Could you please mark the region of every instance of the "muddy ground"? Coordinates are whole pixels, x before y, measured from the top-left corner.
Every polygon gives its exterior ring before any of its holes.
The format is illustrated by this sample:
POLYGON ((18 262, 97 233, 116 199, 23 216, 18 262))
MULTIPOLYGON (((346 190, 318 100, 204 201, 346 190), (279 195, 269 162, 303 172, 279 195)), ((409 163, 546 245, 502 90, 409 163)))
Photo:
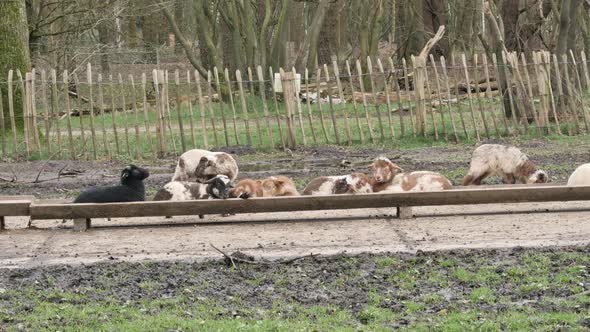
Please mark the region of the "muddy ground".
MULTIPOLYGON (((233 154, 237 159, 240 169, 239 178, 262 178, 267 176, 280 174, 292 177, 300 190, 315 176, 345 174, 355 171, 366 172, 366 167, 375 156, 384 155, 394 160, 406 170, 428 170, 437 171, 447 175, 454 184, 459 184, 468 167, 471 153, 475 146, 463 144, 436 144, 439 146, 424 146, 408 149, 380 147, 370 148, 321 147, 313 148, 303 148, 290 152, 256 153, 252 148, 234 147, 219 149, 233 154)), ((39 161, 20 163, 0 163, 0 195, 34 195, 39 198, 72 198, 87 187, 117 183, 120 170, 131 160, 119 160, 107 162, 77 161, 39 161)), ((571 172, 580 164, 590 162, 590 141, 583 137, 557 141, 535 140, 523 142, 510 142, 521 148, 540 167, 547 170, 555 183, 564 183, 571 172)), ((148 199, 171 178, 174 171, 175 159, 171 158, 165 160, 134 162, 150 168, 151 176, 146 181, 148 192, 148 199)), ((489 179, 487 183, 499 183, 501 179, 489 179)), ((487 142, 508 143, 505 141, 491 140, 487 142)))
MULTIPOLYGON (((590 328, 590 299, 584 295, 590 288, 590 246, 565 248, 486 250, 460 250, 410 254, 364 254, 353 256, 308 257, 288 263, 258 261, 252 264, 235 263, 235 267, 221 260, 198 262, 189 260, 173 262, 105 263, 82 266, 56 266, 34 269, 0 270, 0 325, 17 330, 44 328, 59 329, 80 325, 90 329, 96 323, 101 330, 107 323, 135 319, 131 312, 137 310, 142 320, 173 312, 173 320, 164 322, 162 326, 176 329, 180 321, 196 320, 195 324, 209 324, 213 321, 241 321, 241 328, 256 330, 256 320, 277 319, 305 324, 318 324, 327 317, 335 317, 330 329, 363 330, 409 328, 447 330, 447 319, 460 315, 461 330, 531 329, 566 330, 586 330, 590 328), (78 316, 69 313, 75 310, 83 310, 78 316), (97 311, 99 305, 105 306, 105 312, 97 311), (519 320, 525 320, 527 324, 519 327, 519 320)), ((289 330, 284 326, 276 330, 289 330)), ((152 325, 148 329, 159 330, 152 325)))

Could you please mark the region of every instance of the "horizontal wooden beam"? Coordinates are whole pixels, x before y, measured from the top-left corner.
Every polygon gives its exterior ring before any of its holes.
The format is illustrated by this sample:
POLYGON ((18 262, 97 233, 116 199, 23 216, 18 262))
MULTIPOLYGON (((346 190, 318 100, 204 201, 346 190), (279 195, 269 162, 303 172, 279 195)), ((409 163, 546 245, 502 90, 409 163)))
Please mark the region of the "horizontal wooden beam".
POLYGON ((60 219, 130 217, 197 215, 215 214, 280 212, 372 208, 381 208, 403 206, 421 206, 508 203, 529 202, 566 201, 581 201, 590 200, 590 186, 580 187, 552 186, 546 186, 542 188, 515 188, 483 189, 475 188, 432 192, 415 192, 378 194, 311 196, 258 198, 245 200, 240 199, 180 201, 171 201, 93 204, 31 204, 31 219, 60 219))
POLYGON ((30 216, 30 205, 32 204, 32 200, 7 200, 3 201, 0 201, 0 216, 30 216))

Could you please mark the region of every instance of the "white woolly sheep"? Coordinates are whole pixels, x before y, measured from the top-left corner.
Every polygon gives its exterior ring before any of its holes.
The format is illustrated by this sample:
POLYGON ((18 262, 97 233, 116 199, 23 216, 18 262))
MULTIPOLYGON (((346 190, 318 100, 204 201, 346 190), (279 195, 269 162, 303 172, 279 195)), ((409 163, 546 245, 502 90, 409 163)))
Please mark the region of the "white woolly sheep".
POLYGON ((238 167, 234 158, 229 154, 222 152, 213 152, 206 150, 194 149, 186 152, 181 155, 178 161, 172 181, 177 181, 200 182, 206 181, 218 175, 226 175, 231 181, 235 180, 238 174, 238 167))
POLYGON ((590 163, 588 163, 580 166, 571 174, 568 180, 567 185, 570 186, 590 186, 590 163))
POLYGON ((472 156, 469 172, 463 179, 463 185, 479 185, 484 178, 494 175, 502 176, 507 183, 513 184, 519 181, 526 184, 540 183, 544 183, 548 182, 549 178, 546 172, 537 169, 536 165, 523 153, 519 149, 515 147, 496 144, 484 144, 475 149, 472 156))

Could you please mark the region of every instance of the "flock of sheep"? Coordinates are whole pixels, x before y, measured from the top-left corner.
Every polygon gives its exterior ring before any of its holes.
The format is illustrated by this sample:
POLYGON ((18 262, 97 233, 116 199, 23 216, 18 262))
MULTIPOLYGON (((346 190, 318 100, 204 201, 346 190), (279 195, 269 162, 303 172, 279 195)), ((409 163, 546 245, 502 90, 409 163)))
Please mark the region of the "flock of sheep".
MULTIPOLYGON (((385 157, 378 157, 368 167, 371 174, 357 173, 335 176, 324 176, 312 179, 300 193, 292 180, 285 176, 272 176, 265 179, 243 179, 234 184, 238 174, 238 166, 234 158, 226 153, 195 149, 186 152, 179 157, 173 179, 156 193, 154 201, 175 200, 215 199, 312 195, 351 194, 379 192, 383 193, 448 190, 452 188, 451 182, 440 173, 428 171, 405 172, 401 167, 385 157)), ((494 144, 484 144, 474 150, 468 174, 463 178, 463 185, 478 185, 487 177, 495 175, 503 177, 506 183, 545 183, 549 181, 548 173, 538 169, 532 161, 516 147, 494 144)), ((149 170, 129 164, 121 173, 121 184, 117 186, 97 187, 86 190, 75 199, 74 203, 96 203, 141 201, 145 200, 145 188, 143 182, 149 175, 149 170)), ((583 164, 569 178, 568 185, 590 185, 590 164, 583 164)))

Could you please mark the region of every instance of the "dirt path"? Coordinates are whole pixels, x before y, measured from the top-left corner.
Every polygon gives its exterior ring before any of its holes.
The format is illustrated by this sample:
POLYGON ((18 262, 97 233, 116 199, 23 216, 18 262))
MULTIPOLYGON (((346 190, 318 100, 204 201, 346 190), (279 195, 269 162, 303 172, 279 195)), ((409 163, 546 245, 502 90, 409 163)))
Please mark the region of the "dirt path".
POLYGON ((569 203, 554 203, 443 207, 425 207, 415 209, 416 219, 400 220, 383 216, 393 213, 393 209, 313 212, 303 213, 294 221, 291 213, 282 213, 232 216, 228 218, 209 216, 204 223, 196 217, 165 219, 159 218, 96 220, 94 230, 79 233, 68 230, 71 224, 58 221, 38 221, 33 224, 38 229, 25 229, 27 219, 8 219, 8 232, 0 234, 0 266, 10 268, 23 267, 28 268, 62 263, 75 264, 114 260, 128 261, 220 258, 220 254, 210 247, 209 243, 229 252, 239 250, 255 256, 268 258, 289 257, 320 253, 325 255, 346 252, 351 254, 365 252, 410 252, 460 248, 502 248, 518 246, 528 247, 578 245, 590 243, 590 202, 573 202, 569 203), (156 225, 169 222, 167 226, 156 225), (251 221, 243 224, 237 221, 251 221))

